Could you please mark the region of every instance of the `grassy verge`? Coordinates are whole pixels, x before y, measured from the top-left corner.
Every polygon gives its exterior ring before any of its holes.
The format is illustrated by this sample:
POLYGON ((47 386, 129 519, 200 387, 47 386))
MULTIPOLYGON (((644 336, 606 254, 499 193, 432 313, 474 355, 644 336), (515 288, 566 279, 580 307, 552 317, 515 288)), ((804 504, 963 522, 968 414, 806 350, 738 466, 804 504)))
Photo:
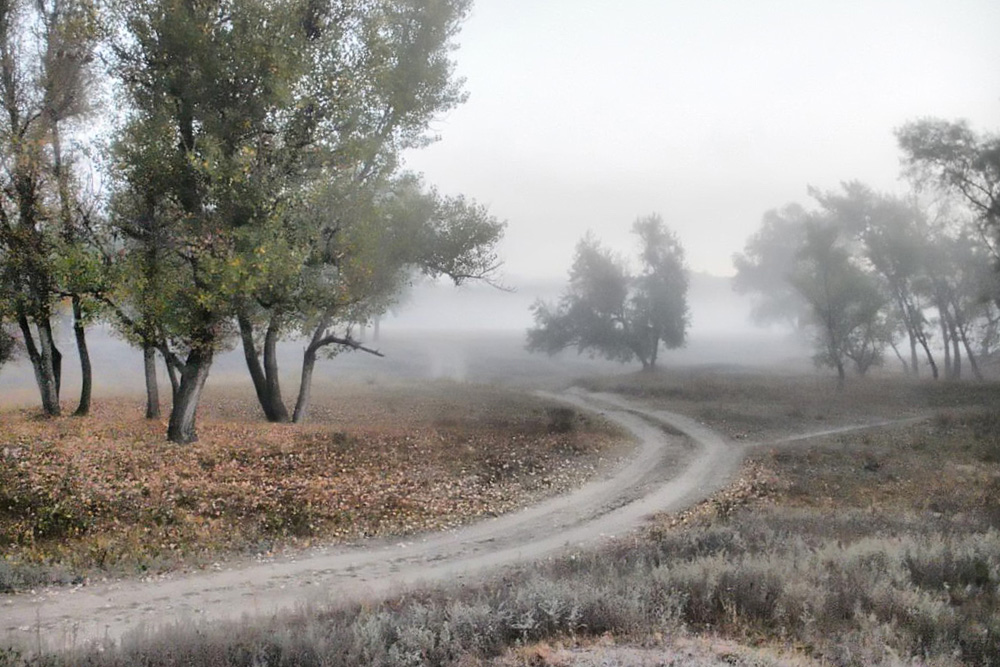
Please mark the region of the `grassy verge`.
POLYGON ((365 388, 319 399, 310 424, 299 426, 265 424, 257 416, 252 396, 218 391, 205 402, 198 443, 179 447, 163 440, 163 423, 142 421, 140 406, 123 400, 96 404, 92 417, 39 420, 29 411, 3 413, 0 445, 0 592, 60 581, 78 581, 87 576, 125 575, 207 564, 227 556, 267 554, 286 547, 412 533, 449 527, 486 515, 496 515, 580 484, 625 442, 623 436, 607 424, 527 395, 475 386, 441 383, 427 387, 365 388))
MULTIPOLYGON (((133 636, 120 648, 38 660, 35 664, 148 665, 570 665, 585 657, 599 665, 609 643, 626 644, 669 665, 671 646, 692 636, 724 637, 740 646, 703 664, 838 664, 1000 665, 1000 417, 993 404, 980 404, 985 388, 968 386, 924 389, 914 386, 905 389, 941 402, 930 421, 756 449, 735 485, 682 515, 661 517, 645 534, 600 551, 577 553, 546 563, 511 570, 479 585, 424 590, 380 602, 304 611, 257 626, 239 625, 205 631, 183 627, 153 636, 133 636), (574 651, 541 650, 558 642, 574 651)), ((840 403, 843 418, 895 412, 900 395, 883 391, 840 403)), ((775 389, 765 408, 782 415, 802 399, 794 383, 784 395, 775 389)), ((721 397, 716 406, 750 414, 743 396, 757 393, 734 390, 735 403, 721 397)), ((9 653, 10 664, 33 664, 9 653)), ((783 429, 799 427, 795 413, 783 429)))

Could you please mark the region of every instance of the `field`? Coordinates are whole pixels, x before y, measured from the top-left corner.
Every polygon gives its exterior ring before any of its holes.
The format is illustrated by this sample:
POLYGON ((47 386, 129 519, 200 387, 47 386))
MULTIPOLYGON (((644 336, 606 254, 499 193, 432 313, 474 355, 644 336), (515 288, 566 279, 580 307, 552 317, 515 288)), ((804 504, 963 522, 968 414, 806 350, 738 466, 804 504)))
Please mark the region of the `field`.
POLYGON ((165 442, 163 421, 144 422, 140 401, 112 398, 97 403, 91 417, 39 420, 31 409, 3 412, 0 452, 0 593, 52 582, 82 583, 91 578, 155 574, 182 568, 197 568, 232 559, 266 557, 283 550, 445 529, 482 517, 494 516, 577 486, 629 448, 624 435, 601 421, 523 393, 442 381, 416 384, 346 386, 319 396, 307 425, 269 425, 260 418, 252 395, 227 386, 210 392, 201 411, 199 442, 186 447, 165 442))
MULTIPOLYGON (((636 403, 692 416, 749 450, 741 472, 732 485, 684 513, 656 517, 647 530, 601 549, 575 552, 541 563, 512 568, 475 584, 428 587, 385 599, 306 609, 259 624, 243 624, 211 630, 182 626, 156 635, 136 634, 119 647, 59 657, 43 664, 144 665, 565 665, 899 665, 1000 665, 1000 386, 879 378, 851 382, 841 394, 826 377, 728 369, 609 376, 580 382, 591 390, 618 392, 636 403), (838 434, 837 427, 871 426, 838 434)), ((533 434, 557 453, 577 448, 552 433, 561 413, 535 407, 524 421, 509 419, 523 409, 494 411, 442 413, 437 398, 426 403, 403 391, 415 404, 387 402, 368 424, 337 426, 337 432, 370 433, 383 429, 387 416, 414 415, 403 431, 438 433, 455 427, 468 439, 475 433, 533 434)), ((621 444, 601 422, 576 423, 571 432, 583 437, 581 474, 621 444)), ((205 424, 233 423, 241 409, 239 400, 217 402, 205 424)), ((496 465, 474 456, 460 465, 485 476, 496 465)), ((334 402, 319 423, 340 424, 347 414, 334 402)), ((522 474, 526 499, 538 490, 537 475, 522 474)), ((35 664, 11 651, 9 664, 35 664)), ((302 539, 289 530, 281 539, 302 539)))

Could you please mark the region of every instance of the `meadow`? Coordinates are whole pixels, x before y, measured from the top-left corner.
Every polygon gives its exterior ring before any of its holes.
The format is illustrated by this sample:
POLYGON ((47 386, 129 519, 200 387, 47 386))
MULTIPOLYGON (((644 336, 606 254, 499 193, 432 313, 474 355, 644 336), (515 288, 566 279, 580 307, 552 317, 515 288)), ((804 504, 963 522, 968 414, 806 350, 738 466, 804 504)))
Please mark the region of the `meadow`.
MULTIPOLYGON (((134 633, 119 645, 39 658, 10 649, 0 664, 181 665, 627 665, 637 664, 766 665, 1000 665, 1000 385, 920 381, 889 377, 853 381, 840 393, 826 377, 728 368, 702 369, 581 379, 588 389, 618 392, 639 403, 695 417, 749 450, 741 472, 729 487, 682 513, 656 516, 645 530, 600 549, 569 552, 544 562, 510 568, 475 583, 424 587, 384 598, 311 607, 264 621, 207 628, 183 625, 153 633, 134 633), (798 439, 846 425, 870 427, 798 439)), ((554 412, 542 411, 519 428, 552 438, 554 412)), ((610 435, 597 422, 569 433, 610 435)))

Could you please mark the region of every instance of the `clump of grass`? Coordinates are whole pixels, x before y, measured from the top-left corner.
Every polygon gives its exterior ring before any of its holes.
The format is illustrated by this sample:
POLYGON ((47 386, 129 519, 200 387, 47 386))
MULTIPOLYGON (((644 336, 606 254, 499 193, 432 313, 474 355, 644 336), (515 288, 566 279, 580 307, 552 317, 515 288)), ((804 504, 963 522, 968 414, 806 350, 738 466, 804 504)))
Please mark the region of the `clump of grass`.
MULTIPOLYGON (((611 633, 621 641, 660 634, 707 630, 755 642, 776 640, 802 647, 813 657, 844 665, 864 665, 910 657, 928 661, 958 658, 963 664, 1000 665, 1000 615, 995 598, 1000 575, 1000 531, 958 536, 945 526, 927 526, 916 519, 902 519, 858 540, 844 541, 838 536, 851 535, 864 517, 772 508, 744 511, 727 523, 659 533, 659 537, 518 569, 478 585, 423 590, 374 604, 356 604, 309 611, 255 625, 231 625, 212 629, 181 627, 156 635, 135 634, 118 647, 47 658, 49 665, 86 664, 101 667, 141 664, 151 667, 174 665, 453 665, 500 656, 508 647, 561 638, 584 639, 611 633)), ((28 658, 10 664, 37 665, 28 658)))

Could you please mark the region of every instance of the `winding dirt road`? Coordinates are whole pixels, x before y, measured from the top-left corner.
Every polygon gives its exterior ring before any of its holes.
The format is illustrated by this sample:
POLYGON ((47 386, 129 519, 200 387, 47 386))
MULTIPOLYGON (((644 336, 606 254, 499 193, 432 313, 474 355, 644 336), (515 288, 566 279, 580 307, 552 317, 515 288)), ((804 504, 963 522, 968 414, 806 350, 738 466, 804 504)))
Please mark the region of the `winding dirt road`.
POLYGON ((699 501, 725 485, 736 471, 747 447, 729 441, 692 419, 674 413, 641 408, 616 395, 575 391, 544 395, 583 409, 597 411, 634 434, 639 444, 633 454, 617 468, 577 490, 526 509, 452 531, 399 541, 313 549, 291 557, 192 574, 178 574, 149 581, 128 580, 73 588, 55 588, 0 598, 0 646, 11 643, 50 650, 78 647, 92 641, 117 641, 131 631, 141 632, 176 623, 196 623, 258 615, 270 615, 307 604, 382 594, 413 583, 472 578, 491 568, 544 557, 567 548, 594 545, 637 528, 653 512, 677 510, 699 501))

